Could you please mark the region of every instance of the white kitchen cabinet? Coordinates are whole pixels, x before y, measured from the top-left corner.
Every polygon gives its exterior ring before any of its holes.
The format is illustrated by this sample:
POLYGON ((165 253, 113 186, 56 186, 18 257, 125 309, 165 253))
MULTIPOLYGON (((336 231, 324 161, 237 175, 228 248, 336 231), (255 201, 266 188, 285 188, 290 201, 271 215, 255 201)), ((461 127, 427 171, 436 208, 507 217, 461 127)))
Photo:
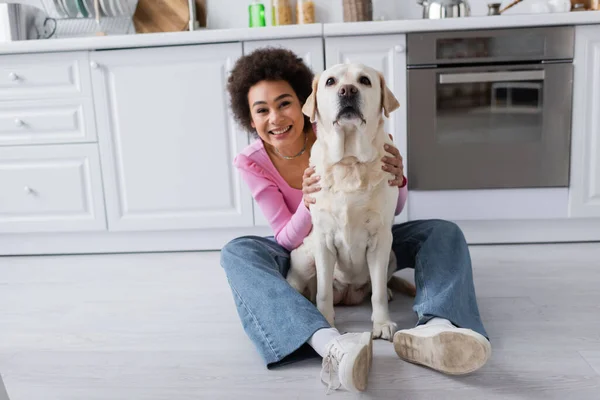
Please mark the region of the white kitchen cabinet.
POLYGON ((576 27, 575 57, 574 61, 575 73, 574 88, 570 183, 569 200, 569 217, 600 217, 600 52, 600 25, 576 27))
POLYGON ((73 145, 0 147, 0 233, 19 233, 104 231, 106 228, 99 156, 97 146, 93 144, 77 144, 73 145))
POLYGON ((234 63, 242 54, 242 43, 122 50, 92 53, 90 60, 101 157, 106 198, 108 226, 111 231, 150 231, 241 227, 253 225, 252 196, 232 165, 233 157, 249 143, 247 134, 239 130, 230 115, 226 84, 228 74, 234 63))
POLYGON ((244 54, 248 54, 259 48, 268 47, 279 47, 291 50, 303 60, 311 69, 315 73, 319 73, 323 71, 325 63, 324 64, 323 47, 323 40, 320 36, 315 38, 284 39, 276 40, 268 40, 250 41, 244 42, 244 54))
MULTIPOLYGON (((407 115, 406 66, 406 36, 402 34, 395 35, 356 36, 338 37, 327 37, 325 41, 326 69, 338 63, 360 63, 371 67, 381 72, 386 80, 386 84, 392 91, 400 103, 400 108, 391 114, 389 119, 385 121, 384 129, 394 137, 394 141, 404 159, 405 175, 409 175, 406 168, 407 162, 407 115)), ((408 203, 402 213, 395 220, 396 224, 408 220, 408 203)))

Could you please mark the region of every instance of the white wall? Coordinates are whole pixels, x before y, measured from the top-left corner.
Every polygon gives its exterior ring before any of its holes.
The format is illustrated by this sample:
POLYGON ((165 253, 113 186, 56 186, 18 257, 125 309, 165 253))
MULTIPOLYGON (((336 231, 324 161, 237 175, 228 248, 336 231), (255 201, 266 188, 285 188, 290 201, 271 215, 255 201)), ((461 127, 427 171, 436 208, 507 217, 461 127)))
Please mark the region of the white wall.
MULTIPOLYGON (((240 28, 248 26, 248 8, 249 0, 207 0, 208 22, 208 27, 213 29, 228 28, 240 28)), ((372 0, 374 9, 374 18, 377 19, 383 17, 387 20, 422 18, 422 7, 414 0, 372 0)), ((316 7, 317 21, 326 23, 331 22, 343 22, 342 0, 314 0, 316 7)), ((472 15, 487 15, 487 3, 495 2, 493 0, 470 0, 472 15)), ((266 6, 270 4, 270 0, 262 0, 266 6)), ((295 5, 296 0, 290 0, 290 4, 295 5)), ((502 1, 507 4, 507 0, 502 1)))

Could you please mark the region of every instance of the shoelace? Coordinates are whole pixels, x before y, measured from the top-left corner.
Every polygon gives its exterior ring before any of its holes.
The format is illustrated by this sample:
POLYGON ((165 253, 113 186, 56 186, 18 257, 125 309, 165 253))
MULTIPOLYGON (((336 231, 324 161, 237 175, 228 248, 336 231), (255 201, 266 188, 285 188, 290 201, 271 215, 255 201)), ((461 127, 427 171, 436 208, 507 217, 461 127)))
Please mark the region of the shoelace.
POLYGON ((331 390, 336 390, 341 387, 341 383, 338 376, 339 362, 341 358, 340 350, 333 346, 329 350, 327 356, 323 358, 322 368, 321 373, 321 381, 327 384, 328 386, 326 394, 330 394, 331 390), (328 373, 328 378, 326 381, 324 378, 324 373, 328 373), (333 384, 335 379, 335 385, 333 384))

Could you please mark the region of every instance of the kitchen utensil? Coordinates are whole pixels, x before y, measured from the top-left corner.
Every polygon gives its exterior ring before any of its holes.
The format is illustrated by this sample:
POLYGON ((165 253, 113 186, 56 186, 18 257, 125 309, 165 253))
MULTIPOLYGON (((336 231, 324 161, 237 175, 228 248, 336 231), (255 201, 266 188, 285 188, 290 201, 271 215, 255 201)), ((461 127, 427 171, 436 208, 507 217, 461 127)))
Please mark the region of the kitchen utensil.
POLYGON ((489 3, 487 4, 488 8, 488 16, 500 15, 500 11, 501 3, 489 3))
POLYGON ((79 9, 76 3, 78 1, 76 0, 62 0, 63 2, 64 7, 67 12, 67 15, 72 18, 76 18, 77 17, 79 13, 79 9))
POLYGON ((89 0, 79 0, 86 12, 88 17, 92 17, 94 16, 93 7, 93 1, 89 0))
POLYGON ((58 13, 61 17, 68 17, 68 15, 63 5, 61 0, 53 0, 53 2, 58 13))
POLYGON ((112 16, 112 14, 108 4, 108 0, 99 0, 100 4, 100 7, 103 15, 108 17, 112 16))
POLYGON ((89 16, 95 16, 94 5, 94 1, 92 0, 83 0, 84 5, 86 10, 87 11, 89 16))
POLYGON ((125 15, 125 8, 123 4, 123 1, 125 0, 113 0, 113 8, 117 13, 118 17, 119 16, 125 15))
POLYGON ((89 13, 84 3, 84 0, 76 0, 76 4, 79 10, 79 11, 84 18, 87 18, 89 15, 89 13))
POLYGON ((417 0, 417 3, 423 6, 423 19, 437 19, 470 16, 470 6, 468 0, 417 0))
POLYGON ((116 8, 115 10, 115 5, 113 1, 114 0, 106 0, 106 3, 108 7, 109 11, 111 17, 116 17, 117 15, 118 14, 116 8))
POLYGON ((516 5, 523 1, 524 0, 514 0, 514 1, 507 5, 507 6, 500 10, 500 13, 502 13, 506 11, 516 5))
POLYGON ((100 0, 93 0, 94 2, 94 8, 95 22, 94 27, 96 36, 104 36, 107 34, 106 33, 102 28, 101 22, 100 18, 101 12, 100 0))

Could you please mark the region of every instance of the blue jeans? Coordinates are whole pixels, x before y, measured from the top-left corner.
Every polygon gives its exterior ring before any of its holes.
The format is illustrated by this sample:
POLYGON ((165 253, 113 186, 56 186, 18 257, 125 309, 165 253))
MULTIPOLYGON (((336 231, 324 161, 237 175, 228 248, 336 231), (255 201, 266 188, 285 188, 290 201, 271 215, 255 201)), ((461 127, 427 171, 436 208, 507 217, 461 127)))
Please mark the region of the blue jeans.
MULTIPOLYGON (((226 273, 244 329, 265 361, 268 368, 293 362, 316 354, 306 343, 316 330, 331 327, 316 307, 289 285, 285 279, 290 266, 290 253, 270 238, 247 236, 234 239, 223 248, 221 254, 221 264, 226 273)), ((417 325, 423 324, 435 316, 447 319, 457 326, 473 330, 487 337, 479 314, 473 281, 470 255, 463 233, 455 223, 441 220, 417 220, 393 226, 393 250, 397 258, 398 269, 413 268, 417 292, 413 308, 418 317, 417 325)))

